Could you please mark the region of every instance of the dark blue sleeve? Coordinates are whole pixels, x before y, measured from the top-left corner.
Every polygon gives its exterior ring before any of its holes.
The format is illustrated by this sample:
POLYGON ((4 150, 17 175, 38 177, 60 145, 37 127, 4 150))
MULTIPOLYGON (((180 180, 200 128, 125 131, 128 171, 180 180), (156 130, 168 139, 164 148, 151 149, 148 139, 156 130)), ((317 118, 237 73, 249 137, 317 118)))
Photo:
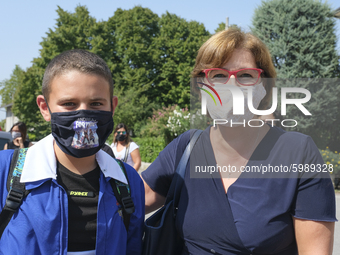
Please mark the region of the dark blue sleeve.
POLYGON ((144 185, 142 180, 136 170, 129 165, 124 163, 128 177, 131 191, 131 196, 134 203, 135 208, 135 212, 131 215, 130 220, 129 229, 127 239, 127 244, 126 255, 141 255, 142 251, 142 241, 144 229, 145 205, 145 198, 144 185))
POLYGON ((336 216, 335 194, 333 185, 328 172, 318 148, 309 136, 306 141, 306 145, 304 149, 304 164, 307 164, 309 167, 321 165, 321 172, 317 172, 305 171, 299 180, 298 179, 296 198, 293 207, 292 215, 297 218, 318 221, 337 221, 336 216))
POLYGON ((156 159, 146 170, 142 172, 142 176, 144 180, 149 186, 152 190, 161 195, 166 197, 173 177, 176 170, 176 167, 190 139, 190 131, 186 131, 186 132, 182 134, 165 147, 163 151, 161 151, 159 155, 156 159))
POLYGON ((14 150, 2 150, 4 151, 0 151, 0 195, 0 211, 4 207, 7 195, 8 195, 7 186, 6 188, 9 170, 12 157, 14 150))

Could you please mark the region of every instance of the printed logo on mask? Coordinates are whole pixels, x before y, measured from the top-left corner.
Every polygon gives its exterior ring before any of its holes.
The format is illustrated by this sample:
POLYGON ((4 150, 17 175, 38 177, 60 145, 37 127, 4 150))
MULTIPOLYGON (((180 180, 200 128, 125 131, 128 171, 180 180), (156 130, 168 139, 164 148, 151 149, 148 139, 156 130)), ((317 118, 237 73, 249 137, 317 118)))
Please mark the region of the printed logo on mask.
POLYGON ((97 128, 98 128, 96 120, 91 120, 84 118, 79 118, 78 120, 74 121, 73 125, 73 129, 75 132, 71 146, 77 149, 85 149, 97 147, 99 146, 99 141, 97 133, 97 128))

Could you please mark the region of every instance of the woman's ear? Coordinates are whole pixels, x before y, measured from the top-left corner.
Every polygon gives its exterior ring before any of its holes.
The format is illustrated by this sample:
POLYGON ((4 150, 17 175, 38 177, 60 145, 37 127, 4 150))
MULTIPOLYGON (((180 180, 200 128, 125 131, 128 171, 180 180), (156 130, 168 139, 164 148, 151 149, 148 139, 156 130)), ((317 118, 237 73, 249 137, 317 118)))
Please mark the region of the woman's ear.
POLYGON ((37 95, 37 99, 36 101, 41 113, 43 117, 46 121, 50 121, 51 119, 51 117, 50 112, 48 108, 47 103, 45 100, 45 97, 43 95, 39 95, 38 97, 37 95))

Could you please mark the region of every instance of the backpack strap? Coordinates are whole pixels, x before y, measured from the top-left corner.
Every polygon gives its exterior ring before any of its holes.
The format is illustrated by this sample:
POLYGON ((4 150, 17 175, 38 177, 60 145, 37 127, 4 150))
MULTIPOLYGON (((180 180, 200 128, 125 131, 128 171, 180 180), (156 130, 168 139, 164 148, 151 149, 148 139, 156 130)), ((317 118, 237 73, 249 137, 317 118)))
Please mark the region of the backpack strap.
POLYGON ((127 161, 129 150, 130 144, 130 142, 126 148, 125 153, 125 155, 123 161, 124 162, 126 163, 127 161))
POLYGON ((126 177, 128 184, 123 183, 114 179, 110 179, 110 183, 117 201, 121 207, 119 213, 122 214, 123 219, 126 230, 127 232, 129 227, 130 219, 131 214, 135 211, 135 209, 133 201, 131 197, 130 186, 128 178, 124 164, 122 161, 116 159, 116 160, 120 167, 126 177))
POLYGON ((11 163, 7 180, 7 187, 8 193, 4 207, 0 214, 0 239, 3 233, 3 232, 7 226, 13 215, 18 209, 24 199, 29 193, 25 188, 25 183, 20 183, 20 179, 28 147, 22 149, 15 149, 13 155, 11 163))

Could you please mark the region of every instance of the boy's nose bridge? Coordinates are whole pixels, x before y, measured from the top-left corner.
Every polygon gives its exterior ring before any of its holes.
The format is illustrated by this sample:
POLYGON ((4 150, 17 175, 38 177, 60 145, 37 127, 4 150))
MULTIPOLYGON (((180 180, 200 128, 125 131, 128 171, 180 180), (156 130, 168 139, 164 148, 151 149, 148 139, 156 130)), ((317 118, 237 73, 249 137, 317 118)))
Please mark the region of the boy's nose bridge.
POLYGON ((89 108, 88 104, 84 102, 85 103, 80 103, 80 106, 79 104, 78 110, 89 110, 89 108))

